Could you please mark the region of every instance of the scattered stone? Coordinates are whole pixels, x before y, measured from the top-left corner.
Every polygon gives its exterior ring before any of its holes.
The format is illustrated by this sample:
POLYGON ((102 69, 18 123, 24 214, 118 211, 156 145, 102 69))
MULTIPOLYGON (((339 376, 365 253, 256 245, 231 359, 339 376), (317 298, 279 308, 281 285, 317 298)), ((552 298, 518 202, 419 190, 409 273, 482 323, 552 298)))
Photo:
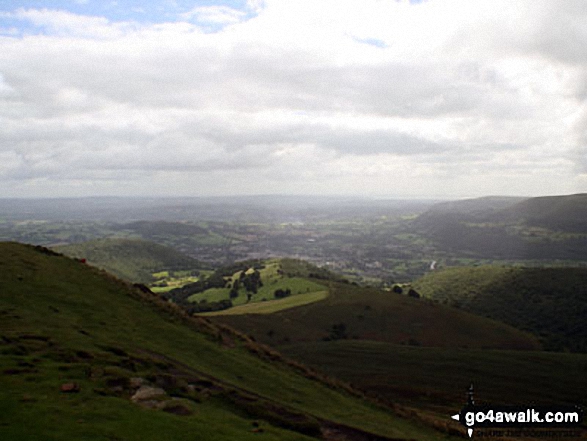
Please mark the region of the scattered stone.
POLYGON ((130 399, 134 402, 142 402, 159 398, 165 397, 167 394, 163 389, 149 386, 142 385, 137 391, 130 399))
POLYGON ((72 382, 70 383, 66 383, 62 384, 60 388, 61 392, 66 393, 76 393, 80 392, 80 388, 79 384, 72 382))
POLYGON ((138 389, 142 386, 146 384, 146 380, 144 378, 138 377, 132 377, 131 379, 130 377, 129 387, 134 390, 138 389))

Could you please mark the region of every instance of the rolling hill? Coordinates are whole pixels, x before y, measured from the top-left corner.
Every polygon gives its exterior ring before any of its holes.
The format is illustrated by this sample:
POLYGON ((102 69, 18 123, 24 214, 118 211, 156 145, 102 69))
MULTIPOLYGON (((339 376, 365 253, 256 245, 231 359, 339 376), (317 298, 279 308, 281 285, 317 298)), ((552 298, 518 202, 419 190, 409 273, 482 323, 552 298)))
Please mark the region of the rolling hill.
POLYGON ((456 201, 438 204, 416 218, 411 225, 412 229, 433 242, 439 249, 472 257, 493 259, 542 260, 587 260, 587 193, 578 195, 539 197, 526 199, 516 198, 484 198, 456 201))
POLYGON ((254 260, 242 261, 216 269, 213 273, 197 281, 171 290, 164 294, 166 298, 186 308, 191 313, 206 313, 230 309, 230 314, 257 311, 271 312, 313 302, 325 298, 327 294, 326 288, 317 281, 343 281, 343 278, 327 270, 297 259, 284 258, 282 259, 254 260), (259 301, 265 304, 255 306, 259 301))
POLYGON ((555 231, 559 231, 579 233, 587 233, 587 193, 579 194, 559 196, 548 196, 531 198, 497 211, 493 213, 490 217, 496 220, 513 221, 523 222, 527 225, 547 228, 555 231))
POLYGON ((547 349, 587 352, 587 274, 587 268, 533 268, 489 266, 453 268, 432 272, 415 282, 414 286, 423 296, 438 302, 458 307, 463 310, 498 320, 539 336, 547 349))
POLYGON ((85 258, 89 264, 105 270, 118 277, 131 282, 148 284, 153 281, 152 273, 171 270, 193 270, 206 268, 206 265, 171 248, 148 241, 133 239, 101 239, 81 243, 54 247, 55 250, 68 256, 80 259, 85 258))
POLYGON ((0 389, 0 425, 3 440, 41 439, 128 440, 205 440, 292 440, 317 439, 332 440, 447 439, 440 434, 362 398, 360 394, 342 383, 330 380, 296 363, 289 362, 274 351, 225 326, 217 326, 204 319, 189 317, 180 309, 150 293, 146 293, 97 269, 44 248, 1 242, 0 247, 0 389))
POLYGON ((540 345, 536 338, 507 325, 446 306, 385 291, 334 282, 322 282, 330 294, 325 299, 309 304, 268 314, 231 314, 223 315, 219 312, 213 317, 214 321, 225 323, 255 337, 258 341, 275 346, 331 340, 347 339, 377 341, 416 346, 441 347, 523 349, 539 349, 540 345))

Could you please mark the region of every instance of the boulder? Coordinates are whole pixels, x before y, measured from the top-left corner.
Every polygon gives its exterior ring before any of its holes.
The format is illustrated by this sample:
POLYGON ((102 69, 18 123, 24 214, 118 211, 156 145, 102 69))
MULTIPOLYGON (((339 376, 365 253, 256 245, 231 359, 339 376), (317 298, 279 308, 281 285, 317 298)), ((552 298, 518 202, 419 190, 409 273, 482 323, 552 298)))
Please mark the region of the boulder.
POLYGON ((137 402, 148 401, 164 397, 167 395, 163 389, 149 386, 142 385, 137 391, 131 398, 132 402, 137 402))

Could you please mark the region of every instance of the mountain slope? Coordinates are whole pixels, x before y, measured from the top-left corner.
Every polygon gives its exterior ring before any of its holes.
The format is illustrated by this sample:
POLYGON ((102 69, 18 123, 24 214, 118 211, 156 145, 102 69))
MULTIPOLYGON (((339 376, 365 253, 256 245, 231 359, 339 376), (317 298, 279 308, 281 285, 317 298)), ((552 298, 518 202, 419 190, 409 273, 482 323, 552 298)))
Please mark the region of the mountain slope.
POLYGON ((152 281, 152 273, 169 270, 192 270, 205 267, 202 263, 171 248, 144 240, 126 239, 101 239, 81 243, 54 247, 56 251, 71 257, 87 259, 88 263, 103 269, 125 280, 133 282, 148 283, 152 281))
POLYGON ((332 383, 320 382, 312 372, 286 363, 279 355, 228 329, 214 326, 204 319, 190 319, 174 307, 96 269, 39 247, 3 242, 0 246, 0 379, 0 423, 3 440, 39 439, 68 440, 74 439, 177 440, 199 439, 204 440, 258 439, 295 440, 323 435, 327 440, 332 432, 357 434, 368 432, 379 434, 374 439, 441 439, 436 433, 399 418, 332 383))
POLYGON ((423 296, 440 302, 459 307, 470 312, 499 320, 521 329, 532 332, 541 337, 548 349, 560 350, 587 351, 587 325, 585 321, 587 314, 587 268, 518 268, 494 266, 483 266, 472 268, 450 268, 442 271, 432 272, 415 282, 414 286, 423 296))

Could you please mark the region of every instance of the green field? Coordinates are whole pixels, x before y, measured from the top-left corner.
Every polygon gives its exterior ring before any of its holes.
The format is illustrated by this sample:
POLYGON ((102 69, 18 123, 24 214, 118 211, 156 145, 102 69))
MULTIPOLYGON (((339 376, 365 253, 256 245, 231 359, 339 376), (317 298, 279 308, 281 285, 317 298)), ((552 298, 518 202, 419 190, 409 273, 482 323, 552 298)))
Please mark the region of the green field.
POLYGON ((2 440, 38 439, 67 440, 184 440, 197 438, 203 440, 265 439, 274 440, 309 440, 303 433, 317 438, 325 427, 352 428, 398 439, 445 439, 444 435, 408 420, 397 417, 391 412, 351 393, 339 383, 319 381, 319 376, 302 367, 288 363, 276 353, 229 329, 215 326, 206 320, 187 317, 181 310, 151 294, 146 294, 99 270, 41 248, 9 243, 0 244, 0 403, 2 440), (164 389, 165 396, 150 406, 161 406, 163 411, 138 405, 128 400, 133 393, 133 377, 164 389), (62 393, 59 388, 74 381, 80 389, 78 393, 62 393))
POLYGON ((313 303, 325 299, 328 295, 328 291, 324 290, 305 294, 300 294, 282 299, 275 300, 264 302, 249 303, 234 307, 226 310, 207 313, 202 313, 203 316, 232 315, 251 314, 269 314, 288 309, 313 303))

